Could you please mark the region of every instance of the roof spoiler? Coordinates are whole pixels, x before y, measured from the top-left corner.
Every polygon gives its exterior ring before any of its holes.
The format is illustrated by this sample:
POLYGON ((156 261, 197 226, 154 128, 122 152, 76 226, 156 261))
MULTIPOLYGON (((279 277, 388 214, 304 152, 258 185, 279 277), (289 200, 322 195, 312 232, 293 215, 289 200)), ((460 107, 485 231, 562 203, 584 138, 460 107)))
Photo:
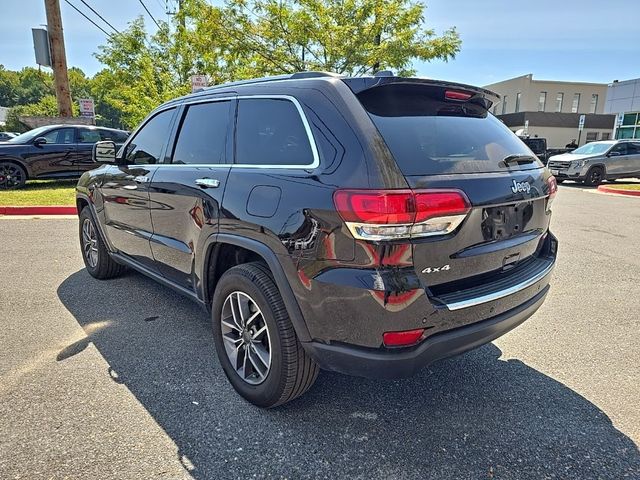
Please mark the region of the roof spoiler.
POLYGON ((466 102, 479 104, 488 110, 494 104, 500 101, 500 97, 497 93, 478 87, 458 83, 419 78, 411 78, 390 76, 365 77, 358 77, 342 78, 342 81, 357 95, 366 90, 391 85, 421 85, 440 88, 463 94, 470 94, 466 102))

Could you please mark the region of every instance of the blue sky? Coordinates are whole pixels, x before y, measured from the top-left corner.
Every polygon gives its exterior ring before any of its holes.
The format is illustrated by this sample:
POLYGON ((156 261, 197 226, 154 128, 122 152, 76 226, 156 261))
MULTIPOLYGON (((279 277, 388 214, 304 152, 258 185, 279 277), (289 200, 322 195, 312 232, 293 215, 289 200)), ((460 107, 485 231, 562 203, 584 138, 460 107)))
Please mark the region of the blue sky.
MULTIPOLYGON (((461 53, 451 62, 419 63, 415 65, 420 75, 472 84, 481 85, 528 73, 539 79, 598 82, 608 82, 640 77, 640 29, 637 24, 640 13, 640 0, 427 0, 426 23, 438 32, 455 25, 463 40, 461 53)), ((35 65, 30 28, 45 23, 44 0, 2 0, 0 19, 0 63, 11 69, 35 65)), ((101 68, 92 55, 105 40, 105 35, 61 0, 69 66, 78 66, 90 75, 101 68)), ((85 0, 118 29, 125 28, 127 22, 139 15, 144 15, 150 29, 153 24, 138 0, 85 0)), ((165 0, 143 0, 157 19, 167 19, 164 10, 165 0)), ((69 0, 86 11, 80 0, 69 0)))

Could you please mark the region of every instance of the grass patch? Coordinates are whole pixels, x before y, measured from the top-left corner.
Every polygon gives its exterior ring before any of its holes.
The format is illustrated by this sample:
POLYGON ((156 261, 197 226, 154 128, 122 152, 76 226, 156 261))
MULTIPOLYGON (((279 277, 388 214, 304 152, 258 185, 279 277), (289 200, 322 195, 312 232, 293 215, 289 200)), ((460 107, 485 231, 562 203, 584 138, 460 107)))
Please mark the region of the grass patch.
POLYGON ((30 206, 59 205, 70 206, 75 205, 75 187, 78 180, 34 180, 28 182, 24 188, 16 190, 4 190, 0 191, 0 205, 5 206, 30 206))

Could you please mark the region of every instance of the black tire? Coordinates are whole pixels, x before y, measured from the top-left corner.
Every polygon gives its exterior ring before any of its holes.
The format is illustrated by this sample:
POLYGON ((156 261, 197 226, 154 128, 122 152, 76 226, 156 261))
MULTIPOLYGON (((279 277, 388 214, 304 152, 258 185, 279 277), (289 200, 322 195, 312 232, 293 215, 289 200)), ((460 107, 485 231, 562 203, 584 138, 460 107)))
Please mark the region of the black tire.
POLYGON ((604 180, 604 168, 597 166, 595 166, 590 168, 584 180, 584 184, 588 186, 597 186, 601 184, 604 180))
POLYGON ((85 266, 90 275, 98 279, 107 279, 116 277, 122 274, 126 269, 123 265, 119 264, 112 259, 107 250, 98 230, 88 205, 82 209, 79 218, 79 238, 82 255, 85 266), (90 225, 93 235, 83 230, 90 225), (89 239, 91 246, 86 246, 89 239), (89 252, 93 249, 93 254, 89 252), (95 253, 95 257, 91 256, 95 253))
POLYGON ((561 184, 566 180, 564 179, 560 179, 556 178, 556 179, 557 184, 561 184))
MULTIPOLYGON (((248 401, 260 407, 269 408, 278 406, 290 401, 306 392, 314 384, 320 368, 305 352, 298 339, 278 289, 267 266, 259 262, 252 262, 234 267, 225 272, 219 281, 215 291, 212 303, 212 324, 217 355, 225 374, 236 391, 248 401), (226 302, 231 301, 233 306, 233 295, 239 294, 253 301, 254 313, 258 307, 261 314, 257 317, 262 325, 267 327, 270 357, 269 365, 261 363, 262 368, 266 366, 266 373, 262 378, 258 378, 258 369, 249 367, 253 372, 251 378, 245 379, 233 364, 223 341, 223 327, 228 330, 226 342, 230 342, 228 335, 236 335, 236 342, 243 342, 242 335, 252 334, 242 321, 242 328, 234 328, 238 333, 222 325, 223 318, 229 322, 230 316, 223 317, 223 312, 228 312, 226 302)), ((249 340, 245 345, 236 347, 236 357, 244 356, 244 363, 253 356, 246 352, 255 340, 249 340)), ((236 366, 242 363, 239 357, 236 361, 236 366)), ((242 370, 246 377, 247 370, 242 370)), ((239 343, 229 343, 235 346, 239 343)))
POLYGON ((0 162, 0 190, 10 190, 22 188, 25 186, 27 179, 27 173, 23 167, 15 163, 4 161, 6 162, 0 162))

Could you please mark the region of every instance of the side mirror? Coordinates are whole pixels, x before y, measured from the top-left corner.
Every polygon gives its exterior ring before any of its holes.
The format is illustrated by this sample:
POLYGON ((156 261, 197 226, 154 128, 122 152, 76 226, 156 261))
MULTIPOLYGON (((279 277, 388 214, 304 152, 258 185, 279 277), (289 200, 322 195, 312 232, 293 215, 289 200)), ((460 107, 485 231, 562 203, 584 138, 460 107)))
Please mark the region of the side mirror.
POLYGON ((42 145, 47 143, 47 141, 45 137, 38 137, 34 139, 33 144, 34 146, 38 147, 42 145))
POLYGON ((104 163, 115 163, 116 159, 116 144, 112 141, 101 141, 94 144, 92 151, 92 158, 93 162, 104 163))

